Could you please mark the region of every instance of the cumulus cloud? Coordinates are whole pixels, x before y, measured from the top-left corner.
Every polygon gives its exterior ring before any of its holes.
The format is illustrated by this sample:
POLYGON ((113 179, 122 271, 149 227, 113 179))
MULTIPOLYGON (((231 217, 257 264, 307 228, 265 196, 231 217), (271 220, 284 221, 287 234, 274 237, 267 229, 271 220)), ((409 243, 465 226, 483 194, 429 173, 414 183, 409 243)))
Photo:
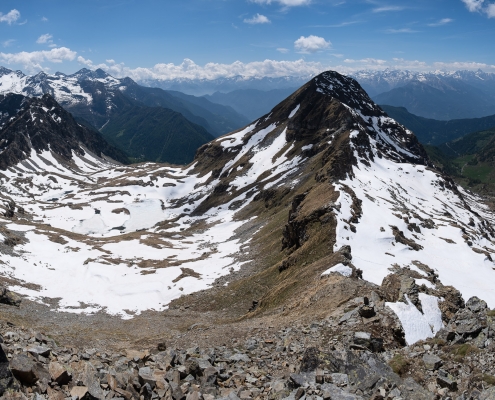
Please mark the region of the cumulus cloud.
POLYGON ((461 0, 465 5, 470 12, 480 12, 485 13, 488 17, 489 18, 495 18, 495 3, 489 3, 484 0, 461 0))
POLYGON ((253 18, 245 19, 243 21, 244 23, 253 24, 264 24, 271 23, 271 21, 265 16, 258 13, 257 14, 252 17, 253 18))
POLYGON ((5 22, 9 24, 10 25, 15 22, 19 19, 21 15, 19 11, 15 9, 14 9, 9 12, 10 13, 4 14, 0 13, 0 22, 5 22))
POLYGON ((462 0, 462 1, 466 6, 470 12, 477 12, 481 10, 483 6, 484 0, 462 0))
POLYGON ((185 59, 181 64, 165 63, 148 68, 143 67, 129 68, 123 63, 110 64, 110 63, 95 64, 90 60, 80 56, 76 59, 82 64, 91 69, 101 68, 111 75, 118 78, 129 77, 138 82, 145 84, 152 81, 168 81, 176 79, 205 80, 239 77, 243 79, 267 77, 271 78, 290 77, 304 78, 308 79, 326 70, 335 70, 341 73, 351 73, 362 70, 376 70, 395 69, 425 72, 439 70, 451 71, 462 70, 476 70, 481 69, 488 72, 495 72, 495 65, 473 62, 439 62, 429 63, 418 60, 409 60, 401 58, 394 58, 390 60, 385 60, 373 58, 353 59, 341 60, 341 64, 333 63, 324 64, 319 62, 308 62, 302 59, 294 61, 282 61, 268 60, 246 63, 238 61, 230 64, 208 63, 202 66, 189 59, 185 59))
POLYGON ((485 11, 489 18, 495 18, 495 3, 493 4, 488 5, 485 11))
POLYGON ((50 34, 42 34, 36 41, 36 43, 41 44, 46 44, 53 43, 53 39, 52 41, 53 36, 50 34))
POLYGON ((268 4, 276 3, 285 7, 290 7, 308 5, 313 1, 311 0, 252 0, 250 1, 259 4, 268 4))
POLYGON ((164 81, 176 79, 199 79, 210 80, 224 78, 241 77, 245 79, 253 78, 270 77, 274 78, 287 76, 298 77, 304 76, 309 77, 324 71, 329 67, 317 62, 307 62, 301 59, 294 61, 282 61, 268 60, 245 63, 237 61, 230 64, 210 63, 200 66, 190 59, 186 59, 180 64, 166 63, 158 64, 149 68, 142 67, 134 68, 130 68, 121 63, 110 65, 106 63, 102 64, 95 64, 90 60, 79 56, 77 61, 91 69, 101 68, 108 73, 116 77, 129 77, 137 81, 160 80, 164 81))
POLYGON ((289 49, 285 48, 277 48, 277 51, 283 54, 285 54, 289 52, 289 49))
POLYGON ((429 25, 427 26, 436 27, 441 26, 453 22, 453 19, 449 18, 444 18, 434 23, 427 24, 429 25))
POLYGON ((28 52, 10 53, 6 53, 0 52, 0 62, 7 64, 21 64, 29 72, 43 69, 42 62, 60 63, 64 61, 73 61, 78 53, 65 47, 61 47, 59 48, 54 48, 50 50, 28 52))
POLYGON ((331 47, 331 42, 326 40, 322 37, 311 35, 307 37, 302 36, 294 42, 294 47, 298 52, 306 54, 313 53, 327 49, 331 47))

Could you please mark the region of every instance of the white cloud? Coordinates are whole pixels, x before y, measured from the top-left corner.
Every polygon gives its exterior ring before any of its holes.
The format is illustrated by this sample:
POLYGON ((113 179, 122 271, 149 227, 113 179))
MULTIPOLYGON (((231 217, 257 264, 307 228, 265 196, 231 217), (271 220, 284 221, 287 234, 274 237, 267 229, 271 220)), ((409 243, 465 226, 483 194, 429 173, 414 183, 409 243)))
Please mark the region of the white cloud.
POLYGON ((373 9, 372 11, 375 13, 387 12, 396 11, 400 11, 404 10, 405 7, 401 6, 384 6, 382 7, 378 7, 373 9))
POLYGON ((44 22, 48 22, 48 18, 44 17, 42 17, 41 21, 44 22))
POLYGON ((276 3, 285 7, 290 7, 308 5, 313 1, 311 0, 250 0, 253 2, 259 4, 268 4, 276 3))
POLYGON ((291 76, 308 79, 326 70, 335 70, 341 73, 351 73, 362 70, 376 70, 395 69, 425 72, 440 70, 448 71, 467 70, 476 70, 481 69, 487 72, 495 72, 495 65, 473 62, 439 62, 429 63, 418 60, 408 60, 401 58, 394 58, 390 60, 385 60, 372 58, 339 60, 333 63, 308 62, 302 59, 295 61, 282 61, 268 60, 245 63, 238 61, 230 64, 208 63, 201 66, 186 58, 181 64, 157 64, 152 67, 128 68, 124 63, 108 64, 110 63, 94 64, 91 60, 78 56, 77 61, 91 69, 101 68, 108 73, 118 78, 128 77, 144 84, 153 80, 166 81, 177 79, 206 80, 239 77, 243 79, 268 77, 275 78, 291 76))
POLYGON ((436 27, 441 26, 453 22, 453 19, 449 18, 444 18, 434 23, 427 24, 429 25, 427 26, 436 27))
POLYGON ((36 43, 41 44, 53 43, 53 39, 52 41, 53 36, 50 34, 42 34, 36 41, 36 43))
POLYGON ((485 3, 485 0, 461 0, 466 6, 469 11, 472 12, 481 12, 485 13, 488 17, 489 18, 495 18, 495 3, 485 3))
POLYGON ((186 58, 182 63, 177 65, 172 63, 164 64, 157 64, 150 68, 139 67, 132 69, 126 66, 122 63, 112 65, 104 64, 99 64, 95 65, 91 60, 79 56, 77 61, 91 69, 101 68, 108 73, 116 77, 129 77, 137 81, 157 80, 190 79, 201 79, 210 80, 222 78, 230 78, 240 76, 246 79, 250 78, 273 77, 271 78, 288 76, 299 77, 303 76, 309 77, 324 71, 329 68, 317 62, 307 62, 301 59, 294 61, 282 61, 268 60, 245 63, 239 61, 229 64, 221 64, 211 62, 201 66, 186 58))
POLYGON ((17 40, 13 39, 9 39, 4 41, 3 40, 2 45, 4 47, 9 47, 17 40))
POLYGON ((4 14, 0 13, 0 22, 6 22, 10 25, 15 22, 19 19, 21 15, 19 11, 15 9, 14 9, 9 12, 10 13, 4 14))
POLYGON ((402 33, 416 33, 420 31, 409 29, 411 28, 401 28, 399 29, 388 29, 384 32, 387 33, 391 34, 402 33))
POLYGON ((466 6, 470 12, 476 12, 481 11, 484 1, 485 0, 462 0, 462 1, 466 6))
POLYGON ((493 4, 488 5, 485 11, 489 18, 495 18, 495 3, 493 4))
POLYGON ((325 40, 324 38, 312 35, 306 37, 302 36, 294 42, 294 46, 297 51, 305 54, 314 53, 331 47, 331 42, 325 40))
POLYGON ((243 21, 244 23, 253 24, 262 24, 271 23, 271 21, 265 16, 258 13, 257 14, 252 17, 253 18, 245 19, 243 21))
POLYGON ((277 51, 283 54, 285 54, 289 52, 289 49, 285 48, 277 48, 277 51))
POLYGON ((71 61, 75 59, 77 53, 65 47, 58 48, 54 48, 50 50, 28 52, 10 53, 6 53, 0 52, 0 62, 8 64, 21 64, 29 72, 43 69, 41 63, 45 62, 58 63, 65 61, 71 61))

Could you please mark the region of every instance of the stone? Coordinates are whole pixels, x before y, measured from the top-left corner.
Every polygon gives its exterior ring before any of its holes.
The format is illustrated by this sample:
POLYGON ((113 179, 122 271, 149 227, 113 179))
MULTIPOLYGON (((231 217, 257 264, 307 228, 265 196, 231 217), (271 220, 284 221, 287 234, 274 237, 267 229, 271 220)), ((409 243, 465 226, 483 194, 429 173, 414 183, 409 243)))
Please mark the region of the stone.
POLYGON ((78 399, 82 399, 86 396, 88 392, 88 388, 84 386, 75 386, 71 389, 70 394, 72 398, 74 398, 78 399))
POLYGON ((303 388, 299 387, 296 392, 294 396, 294 399, 297 400, 301 399, 305 394, 305 390, 303 388))
POLYGON ((428 370, 432 371, 436 370, 441 367, 442 363, 442 361, 438 356, 430 354, 424 354, 423 357, 423 361, 425 365, 425 366, 428 370))
POLYGON ((438 385, 442 388, 447 388, 452 391, 456 391, 457 389, 457 383, 453 376, 443 370, 439 370, 438 372, 437 381, 438 385))
POLYGON ((349 382, 349 379, 347 374, 337 373, 331 373, 330 376, 333 384, 337 386, 347 386, 349 382))
POLYGON ((481 311, 483 311, 487 309, 487 303, 483 300, 479 299, 478 297, 474 296, 469 299, 466 304, 466 307, 472 311, 472 312, 477 313, 481 311))
POLYGON ((364 305, 360 307, 359 306, 358 312, 361 317, 366 318, 371 318, 375 316, 376 314, 374 307, 369 305, 364 305))
POLYGON ((290 375, 289 382, 292 387, 296 388, 301 387, 305 388, 309 387, 311 383, 315 382, 315 373, 305 372, 307 373, 291 374, 290 375))
POLYGON ((47 388, 47 393, 49 400, 65 400, 65 395, 61 391, 53 389, 50 387, 47 388))
POLYGON ((35 362, 25 354, 21 354, 13 357, 10 363, 10 367, 13 375, 23 384, 27 386, 31 386, 35 383, 37 379, 35 374, 33 370, 35 366, 35 362))
POLYGON ((15 385, 14 379, 11 371, 9 368, 9 361, 4 351, 0 346, 0 397, 8 390, 13 388, 15 385))
POLYGON ((67 384, 71 379, 71 377, 67 370, 60 363, 56 362, 50 362, 48 369, 49 372, 52 380, 58 383, 59 387, 60 386, 67 384))
POLYGON ((4 287, 0 285, 0 303, 15 306, 19 306, 22 300, 20 296, 15 293, 10 291, 4 287))
POLYGON ((217 369, 213 367, 208 367, 203 371, 203 375, 202 380, 204 385, 209 386, 215 385, 217 381, 218 373, 217 369))
POLYGON ((38 356, 47 357, 50 355, 51 349, 47 347, 43 346, 32 346, 34 347, 30 347, 27 351, 34 356, 38 356))
POLYGON ((149 367, 141 367, 143 368, 139 368, 138 375, 140 384, 142 385, 149 384, 152 390, 156 387, 156 380, 152 374, 151 368, 149 367))
POLYGON ((363 397, 345 391, 332 384, 327 383, 321 386, 322 393, 323 393, 322 397, 326 400, 364 400, 363 397))
POLYGON ((246 354, 240 353, 236 353, 229 358, 230 361, 238 362, 240 361, 245 362, 249 362, 252 360, 246 354))

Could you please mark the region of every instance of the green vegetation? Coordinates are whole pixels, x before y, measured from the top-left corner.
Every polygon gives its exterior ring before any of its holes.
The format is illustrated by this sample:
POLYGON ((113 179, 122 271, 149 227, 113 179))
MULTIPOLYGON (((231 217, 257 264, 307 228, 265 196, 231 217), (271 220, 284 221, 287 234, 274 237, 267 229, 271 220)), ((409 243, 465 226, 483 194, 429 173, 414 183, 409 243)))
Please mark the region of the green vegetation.
POLYGON ((493 193, 495 190, 495 128, 487 130, 472 133, 450 142, 445 143, 437 147, 431 146, 424 146, 430 158, 436 166, 453 177, 458 183, 472 190, 487 193, 493 193))
POLYGON ((479 352, 478 348, 472 345, 466 343, 464 344, 451 346, 451 353, 453 354, 455 362, 462 362, 466 356, 479 352))
POLYGON ((214 138, 203 127, 189 121, 180 113, 161 107, 143 107, 135 106, 128 109, 124 112, 113 118, 109 122, 101 131, 102 135, 111 143, 129 154, 130 158, 133 162, 145 161, 166 162, 177 164, 186 164, 192 161, 196 151, 199 147, 214 138))
POLYGON ((400 354, 396 354, 388 363, 394 372, 400 376, 404 375, 407 371, 408 369, 409 363, 405 358, 404 356, 400 354))
POLYGON ((415 133, 421 143, 424 144, 439 146, 448 142, 456 141, 457 139, 465 137, 473 132, 481 132, 495 128, 495 115, 479 118, 444 120, 431 119, 418 116, 411 113, 404 107, 397 107, 386 105, 379 106, 391 117, 415 133))

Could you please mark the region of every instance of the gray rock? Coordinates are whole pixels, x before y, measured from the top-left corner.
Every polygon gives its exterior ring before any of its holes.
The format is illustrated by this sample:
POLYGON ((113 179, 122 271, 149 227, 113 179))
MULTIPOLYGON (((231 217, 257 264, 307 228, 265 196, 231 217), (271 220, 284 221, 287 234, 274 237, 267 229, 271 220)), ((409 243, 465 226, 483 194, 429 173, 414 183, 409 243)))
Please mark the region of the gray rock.
POLYGON ((424 354, 423 357, 423 361, 427 369, 433 371, 438 369, 442 365, 442 361, 438 356, 430 354, 424 354))
POLYGON ((472 311, 472 312, 477 313, 481 311, 483 311, 487 309, 487 303, 483 300, 479 299, 478 297, 474 296, 469 299, 466 304, 466 307, 472 311))
POLYGON ((0 396, 3 396, 6 390, 11 389, 15 386, 15 384, 12 373, 9 368, 9 364, 8 359, 5 353, 0 346, 0 396))
POLYGON ((231 361, 238 362, 240 361, 245 362, 249 362, 252 360, 245 354, 241 353, 237 353, 228 358, 231 361))
POLYGON ((454 377, 445 371, 443 370, 439 370, 438 373, 437 379, 437 383, 443 388, 447 388, 452 391, 458 390, 457 389, 457 383, 454 377))
POLYGON ((310 384, 314 383, 315 381, 315 373, 313 372, 304 372, 306 373, 292 374, 290 375, 289 382, 290 386, 291 386, 295 388, 301 387, 306 388, 310 386, 310 384))
POLYGON ((323 399, 326 400, 364 400, 363 397, 347 392, 336 386, 332 384, 325 384, 320 387, 323 393, 323 399))
POLYGON ((35 356, 38 356, 47 357, 50 355, 51 349, 47 347, 43 346, 32 346, 34 347, 30 347, 27 351, 31 354, 35 356))
POLYGON ((13 357, 10 363, 10 367, 13 375, 23 384, 29 386, 33 385, 37 380, 36 376, 34 372, 35 362, 25 354, 20 354, 13 357))

